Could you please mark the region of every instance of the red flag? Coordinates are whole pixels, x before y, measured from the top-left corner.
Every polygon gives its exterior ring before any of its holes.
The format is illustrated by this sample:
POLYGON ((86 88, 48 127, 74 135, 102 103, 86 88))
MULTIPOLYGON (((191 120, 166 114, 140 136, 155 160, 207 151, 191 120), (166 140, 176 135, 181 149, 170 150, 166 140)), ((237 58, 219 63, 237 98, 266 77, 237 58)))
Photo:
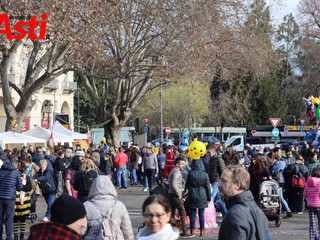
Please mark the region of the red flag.
POLYGON ((89 145, 90 143, 90 139, 91 141, 89 128, 87 125, 87 139, 89 145))
POLYGON ((70 121, 68 124, 68 130, 72 131, 70 121))
POLYGON ((51 130, 51 135, 49 141, 49 145, 53 150, 54 148, 54 144, 53 133, 51 130))

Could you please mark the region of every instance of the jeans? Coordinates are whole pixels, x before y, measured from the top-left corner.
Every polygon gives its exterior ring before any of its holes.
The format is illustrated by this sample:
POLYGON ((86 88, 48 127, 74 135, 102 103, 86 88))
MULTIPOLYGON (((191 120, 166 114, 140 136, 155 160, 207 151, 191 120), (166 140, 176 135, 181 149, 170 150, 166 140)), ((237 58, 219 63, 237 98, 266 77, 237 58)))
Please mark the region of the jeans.
POLYGON ((218 182, 213 182, 212 185, 212 190, 213 188, 212 194, 212 198, 214 201, 215 208, 220 210, 223 216, 225 216, 227 214, 227 210, 224 203, 223 202, 221 198, 221 197, 218 187, 218 182))
MULTIPOLYGON (((197 209, 192 209, 190 215, 190 229, 195 229, 195 228, 196 217, 197 209)), ((204 209, 198 209, 199 222, 200 224, 200 229, 204 229, 205 220, 204 215, 204 209)))
POLYGON ((291 211, 288 205, 283 196, 283 189, 281 186, 279 189, 280 199, 283 206, 286 212, 291 212, 291 211))
POLYGON ((124 166, 117 167, 117 184, 120 189, 121 187, 121 182, 123 183, 124 187, 127 187, 126 172, 126 165, 122 165, 124 166))
POLYGON ((135 183, 137 183, 137 176, 136 169, 132 169, 132 175, 134 184, 135 183))
POLYGON ((155 169, 145 169, 146 179, 146 187, 149 187, 150 192, 152 189, 152 185, 154 181, 155 173, 155 169))
POLYGON ((45 217, 49 218, 50 217, 50 213, 51 207, 52 206, 55 195, 53 194, 45 194, 44 197, 47 204, 47 210, 45 214, 45 217))
POLYGON ((0 239, 2 239, 3 231, 3 227, 4 221, 5 221, 6 227, 6 239, 8 240, 12 240, 13 238, 13 222, 15 206, 15 199, 12 200, 2 199, 0 201, 0 239), (4 213, 5 215, 5 219, 4 218, 4 213))

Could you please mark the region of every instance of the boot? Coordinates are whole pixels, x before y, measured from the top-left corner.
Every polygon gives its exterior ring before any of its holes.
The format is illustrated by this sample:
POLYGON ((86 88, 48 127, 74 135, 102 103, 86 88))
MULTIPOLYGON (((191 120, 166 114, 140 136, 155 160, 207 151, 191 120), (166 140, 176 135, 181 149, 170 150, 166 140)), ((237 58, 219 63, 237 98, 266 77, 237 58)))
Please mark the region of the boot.
POLYGON ((14 235, 14 240, 19 240, 18 235, 14 235))
POLYGON ((20 240, 24 240, 24 233, 21 233, 20 236, 20 240))
POLYGON ((200 229, 200 236, 202 236, 206 235, 205 229, 200 229))
POLYGON ((194 229, 190 229, 190 234, 193 235, 194 235, 194 229))
POLYGON ((282 218, 284 219, 291 218, 293 216, 292 213, 293 212, 287 212, 286 216, 282 218))

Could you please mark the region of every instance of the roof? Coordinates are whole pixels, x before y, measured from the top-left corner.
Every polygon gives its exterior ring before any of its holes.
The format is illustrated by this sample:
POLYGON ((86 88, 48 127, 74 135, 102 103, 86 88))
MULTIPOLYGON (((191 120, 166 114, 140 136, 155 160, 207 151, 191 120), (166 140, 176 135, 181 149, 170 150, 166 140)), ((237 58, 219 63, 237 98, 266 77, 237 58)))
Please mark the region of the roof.
POLYGON ((55 121, 53 125, 48 129, 51 130, 54 132, 58 132, 62 134, 66 135, 70 137, 74 140, 78 140, 87 139, 87 134, 83 134, 76 132, 71 131, 67 129, 60 124, 60 123, 61 122, 55 121))
POLYGON ((44 139, 47 141, 49 140, 51 136, 51 131, 53 134, 54 143, 58 143, 59 142, 63 144, 63 143, 68 142, 70 147, 71 146, 72 146, 73 139, 72 137, 65 134, 61 133, 57 131, 53 131, 38 126, 36 127, 21 134, 23 134, 24 135, 36 137, 43 139, 44 139))
POLYGON ((46 140, 43 139, 30 136, 28 136, 14 132, 8 131, 6 132, 0 133, 0 145, 4 148, 5 148, 5 144, 17 143, 26 145, 32 143, 43 143, 45 147, 46 145, 46 140))

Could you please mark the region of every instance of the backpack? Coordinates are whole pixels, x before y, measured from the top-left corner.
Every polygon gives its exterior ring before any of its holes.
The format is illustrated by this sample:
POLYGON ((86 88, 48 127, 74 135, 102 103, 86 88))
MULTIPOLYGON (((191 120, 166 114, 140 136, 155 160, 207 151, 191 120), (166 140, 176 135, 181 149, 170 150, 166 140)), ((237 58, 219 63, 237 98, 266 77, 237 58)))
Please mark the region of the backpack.
POLYGON ((112 218, 112 211, 116 204, 116 200, 115 200, 111 208, 106 212, 106 211, 101 209, 97 206, 95 202, 91 201, 89 201, 101 214, 102 218, 101 227, 98 235, 96 239, 97 240, 124 240, 123 234, 118 223, 114 220, 112 218))
POLYGON ((91 186, 93 182, 96 177, 97 176, 93 176, 93 173, 92 175, 89 171, 88 173, 83 173, 84 187, 84 191, 87 195, 89 193, 91 186))

